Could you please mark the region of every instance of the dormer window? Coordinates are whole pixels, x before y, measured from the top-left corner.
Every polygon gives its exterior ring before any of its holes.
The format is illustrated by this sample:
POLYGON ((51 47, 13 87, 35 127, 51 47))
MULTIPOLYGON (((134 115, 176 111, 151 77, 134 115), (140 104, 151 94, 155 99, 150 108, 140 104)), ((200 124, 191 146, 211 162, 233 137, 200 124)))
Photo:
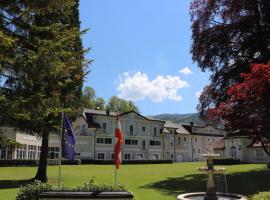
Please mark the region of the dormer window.
POLYGON ((154 127, 154 136, 157 136, 157 127, 154 127))
POLYGON ((105 132, 106 134, 107 130, 107 125, 104 121, 104 123, 102 123, 102 128, 103 132, 105 132))
POLYGON ((133 135, 134 133, 134 129, 133 125, 130 125, 129 130, 130 135, 133 135))

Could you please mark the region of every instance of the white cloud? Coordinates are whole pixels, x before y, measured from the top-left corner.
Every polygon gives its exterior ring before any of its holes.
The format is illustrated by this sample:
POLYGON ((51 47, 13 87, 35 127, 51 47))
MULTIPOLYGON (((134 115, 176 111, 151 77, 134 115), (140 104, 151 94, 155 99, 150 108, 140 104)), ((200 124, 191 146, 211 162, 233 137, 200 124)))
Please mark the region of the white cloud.
POLYGON ((117 88, 117 90, 119 93, 118 97, 133 101, 145 99, 146 97, 150 98, 153 102, 161 102, 167 99, 175 101, 179 101, 183 99, 178 93, 180 89, 190 86, 187 82, 182 80, 177 76, 169 76, 171 75, 164 76, 158 75, 155 79, 151 80, 148 77, 145 73, 137 72, 133 74, 126 72, 119 76, 120 82, 117 88))
POLYGON ((199 98, 202 93, 202 89, 201 91, 197 91, 196 93, 196 97, 199 98))
POLYGON ((179 73, 181 73, 185 75, 188 75, 194 73, 187 67, 184 68, 180 70, 179 69, 179 73))

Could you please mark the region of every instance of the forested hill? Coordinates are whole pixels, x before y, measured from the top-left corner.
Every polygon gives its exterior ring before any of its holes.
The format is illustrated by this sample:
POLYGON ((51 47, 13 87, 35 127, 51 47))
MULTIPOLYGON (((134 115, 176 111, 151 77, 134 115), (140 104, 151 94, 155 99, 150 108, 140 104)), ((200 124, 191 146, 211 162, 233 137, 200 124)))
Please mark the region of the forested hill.
POLYGON ((153 118, 163 120, 168 120, 175 123, 179 123, 180 122, 184 124, 189 124, 191 122, 198 125, 202 125, 205 123, 199 118, 199 114, 197 113, 191 113, 189 114, 161 114, 153 116, 150 116, 153 118))

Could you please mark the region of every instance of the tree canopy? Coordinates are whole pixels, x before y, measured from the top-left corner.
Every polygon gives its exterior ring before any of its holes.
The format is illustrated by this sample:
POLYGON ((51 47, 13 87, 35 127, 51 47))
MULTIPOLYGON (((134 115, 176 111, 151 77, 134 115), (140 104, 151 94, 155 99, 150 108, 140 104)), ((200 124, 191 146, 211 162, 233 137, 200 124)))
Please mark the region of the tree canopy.
POLYGON ((49 133, 54 132, 59 130, 61 118, 59 113, 64 109, 67 111, 75 111, 76 100, 80 98, 83 81, 86 71, 86 66, 90 63, 84 57, 85 50, 82 50, 80 25, 78 11, 78 0, 54 1, 47 0, 41 1, 27 1, 19 0, 17 1, 1 1, 0 6, 0 39, 5 50, 0 50, 1 65, 0 78, 1 90, 0 95, 0 123, 10 125, 34 134, 40 134, 42 137, 42 143, 40 161, 36 179, 43 181, 47 181, 46 171, 49 133))
POLYGON ((112 96, 109 100, 108 105, 107 103, 106 109, 116 112, 120 112, 121 113, 131 111, 139 112, 139 110, 137 106, 131 101, 127 101, 116 96, 112 96))
POLYGON ((270 103, 269 99, 270 95, 270 62, 267 64, 255 64, 251 65, 251 70, 249 73, 245 73, 241 74, 242 81, 229 87, 227 94, 228 98, 225 102, 221 103, 217 108, 208 110, 208 114, 210 118, 221 117, 225 120, 225 124, 226 128, 232 131, 236 132, 240 132, 253 137, 253 142, 260 142, 266 152, 270 155, 270 151, 265 147, 269 145, 270 137, 270 103))
POLYGON ((192 45, 191 52, 194 60, 203 71, 208 70, 212 73, 210 85, 205 88, 201 96, 198 109, 203 115, 208 108, 217 106, 228 99, 227 90, 233 84, 238 83, 241 79, 240 73, 250 72, 249 63, 267 63, 270 58, 270 1, 266 0, 214 0, 193 0, 191 4, 190 11, 192 23, 192 45))

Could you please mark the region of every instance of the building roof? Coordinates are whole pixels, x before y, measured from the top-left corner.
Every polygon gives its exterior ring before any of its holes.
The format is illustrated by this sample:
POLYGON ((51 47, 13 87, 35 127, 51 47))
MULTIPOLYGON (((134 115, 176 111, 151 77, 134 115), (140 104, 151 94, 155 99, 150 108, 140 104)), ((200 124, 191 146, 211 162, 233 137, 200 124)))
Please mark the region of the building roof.
POLYGON ((183 125, 176 123, 174 123, 170 121, 166 121, 164 126, 167 130, 169 128, 176 129, 176 133, 181 134, 190 134, 190 132, 186 130, 183 126, 183 125))
POLYGON ((221 140, 214 143, 213 144, 213 148, 214 150, 225 149, 225 144, 223 139, 221 139, 221 140))
MULTIPOLYGON (((86 113, 97 115, 99 115, 115 117, 117 116, 117 112, 109 111, 110 110, 103 111, 105 110, 100 110, 90 109, 84 108, 83 114, 85 117, 86 113)), ((120 113, 119 116, 123 116, 128 114, 130 113, 134 113, 143 118, 150 121, 156 121, 165 123, 165 121, 164 120, 160 120, 146 117, 135 111, 127 111, 129 112, 120 113)))

